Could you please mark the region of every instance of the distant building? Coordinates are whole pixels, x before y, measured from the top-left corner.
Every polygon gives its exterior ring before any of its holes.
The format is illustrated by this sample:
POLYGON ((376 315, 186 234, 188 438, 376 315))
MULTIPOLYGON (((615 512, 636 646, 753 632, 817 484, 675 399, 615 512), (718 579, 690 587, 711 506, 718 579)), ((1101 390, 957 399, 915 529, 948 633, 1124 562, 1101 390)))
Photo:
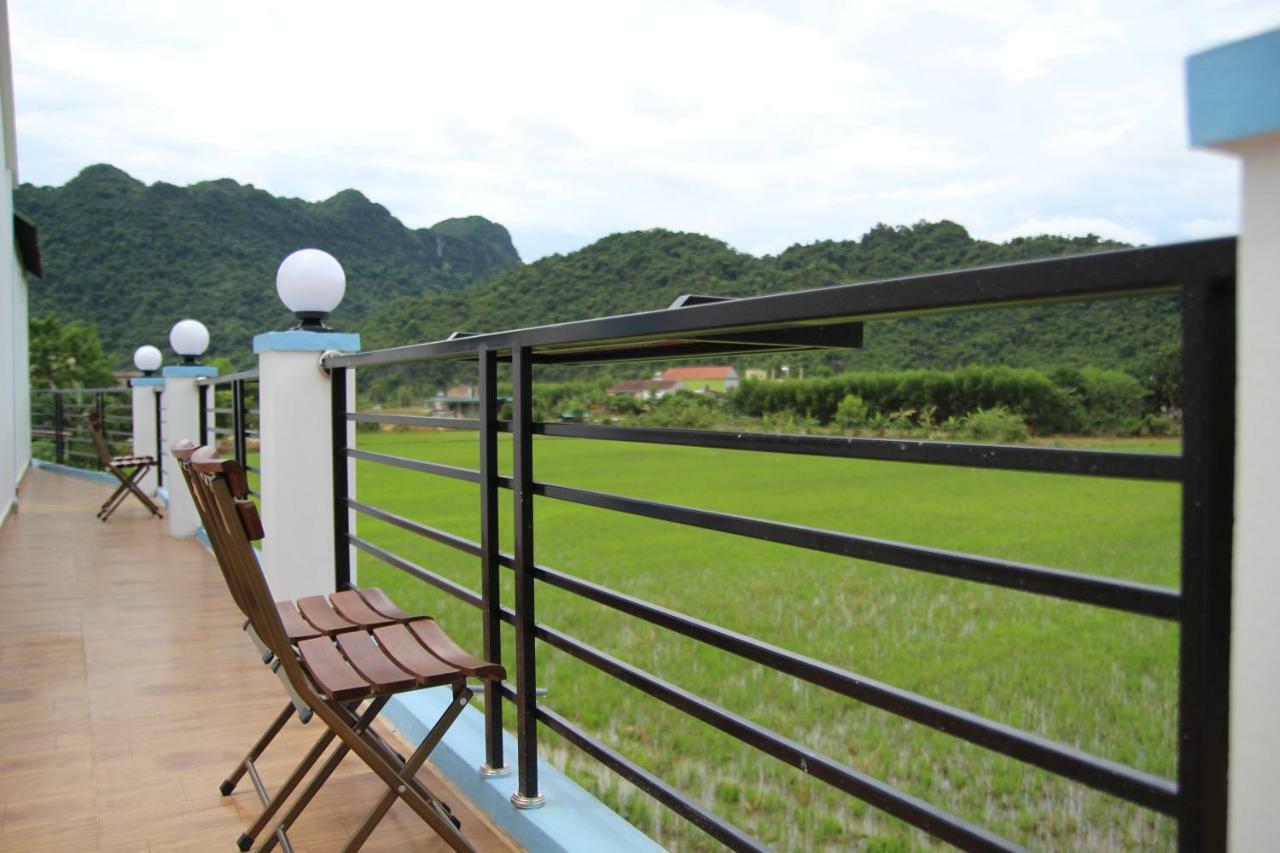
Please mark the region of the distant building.
POLYGON ((430 402, 433 415, 439 417, 449 417, 470 419, 479 417, 480 411, 480 401, 477 387, 469 385, 450 386, 444 391, 438 393, 430 402))
POLYGON ((680 390, 685 390, 686 386, 678 380, 656 379, 649 380, 624 380, 609 388, 607 393, 614 395, 630 395, 642 400, 657 399, 680 390))
POLYGON ((768 374, 766 370, 762 368, 750 368, 746 370, 744 375, 746 380, 764 381, 768 379, 768 374))
POLYGON ((731 366, 692 366, 668 368, 662 375, 662 380, 671 380, 683 382, 686 387, 697 393, 711 391, 723 393, 736 389, 739 384, 739 376, 731 366))

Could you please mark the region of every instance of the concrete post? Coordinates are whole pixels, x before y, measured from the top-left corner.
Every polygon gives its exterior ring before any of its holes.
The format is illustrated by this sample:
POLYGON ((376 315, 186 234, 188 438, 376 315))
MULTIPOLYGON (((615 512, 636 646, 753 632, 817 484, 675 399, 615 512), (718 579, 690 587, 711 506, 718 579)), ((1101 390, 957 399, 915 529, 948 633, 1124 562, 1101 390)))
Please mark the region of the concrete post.
POLYGON ((202 365, 171 365, 163 368, 165 386, 162 401, 162 427, 164 438, 163 457, 164 481, 168 496, 168 518, 171 536, 180 537, 194 536, 200 525, 199 518, 176 462, 170 451, 170 446, 181 437, 199 441, 198 378, 218 376, 217 367, 202 365))
POLYGON ((1280 803, 1275 790, 1280 758, 1280 727, 1276 723, 1280 701, 1280 576, 1275 559, 1280 547, 1280 446, 1274 430, 1280 421, 1280 339, 1275 330, 1280 323, 1280 85, 1280 29, 1195 55, 1188 60, 1188 96, 1192 144, 1231 153, 1243 160, 1237 292, 1238 320, 1234 552, 1231 661, 1228 837, 1231 850, 1274 850, 1280 803))
MULTIPOLYGON (((259 356, 259 408, 261 512, 266 533, 262 546, 264 572, 276 599, 295 599, 301 596, 330 593, 335 589, 332 409, 331 377, 320 368, 320 356, 327 351, 358 352, 360 347, 359 335, 295 330, 256 335, 253 349, 259 356)), ((347 371, 348 394, 354 396, 354 371, 347 371)), ((354 462, 347 459, 349 483, 354 490, 354 462)), ((354 442, 354 423, 346 424, 348 446, 354 442)))
MULTIPOLYGON (((163 391, 165 380, 159 377, 144 376, 135 378, 130 381, 132 392, 132 423, 133 427, 132 452, 135 456, 157 456, 157 409, 161 401, 159 394, 163 391)), ((144 475, 139 482, 140 487, 146 494, 155 494, 158 483, 157 471, 153 468, 144 475)), ((158 463, 162 462, 163 454, 156 458, 158 463)))

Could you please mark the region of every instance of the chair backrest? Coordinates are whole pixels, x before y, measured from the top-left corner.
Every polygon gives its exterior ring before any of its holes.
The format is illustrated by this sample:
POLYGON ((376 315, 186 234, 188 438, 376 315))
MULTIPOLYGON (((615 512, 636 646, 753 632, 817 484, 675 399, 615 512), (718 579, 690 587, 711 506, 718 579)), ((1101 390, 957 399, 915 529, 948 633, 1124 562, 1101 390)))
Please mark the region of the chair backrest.
POLYGON ((102 467, 110 467, 112 456, 104 434, 101 419, 96 411, 90 411, 87 416, 91 438, 95 446, 102 467))
POLYGON ((207 490, 201 489, 193 482, 192 460, 207 461, 217 458, 212 448, 204 447, 199 448, 189 439, 180 439, 171 446, 171 450, 189 490, 225 582, 234 601, 244 616, 248 618, 248 611, 244 593, 238 580, 228 571, 225 538, 220 526, 214 522, 207 490))
POLYGON ((203 448, 192 453, 188 460, 190 477, 188 483, 195 502, 204 504, 211 543, 216 536, 220 544, 215 553, 233 594, 260 639, 279 658, 289 680, 309 704, 315 700, 314 690, 302 673, 262 571, 252 544, 264 536, 256 506, 249 499, 248 483, 243 469, 236 461, 218 459, 211 450, 203 448))

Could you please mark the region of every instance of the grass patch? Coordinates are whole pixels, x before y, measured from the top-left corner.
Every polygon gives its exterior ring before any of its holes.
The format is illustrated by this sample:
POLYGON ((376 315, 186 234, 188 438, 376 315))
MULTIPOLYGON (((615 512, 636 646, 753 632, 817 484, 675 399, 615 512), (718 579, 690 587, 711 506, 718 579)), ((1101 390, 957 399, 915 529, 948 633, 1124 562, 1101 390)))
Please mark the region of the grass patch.
MULTIPOLYGON (((1177 629, 1169 623, 538 498, 536 559, 561 570, 865 675, 1166 777, 1176 772, 1177 629)), ((1179 487, 1173 484, 537 437, 534 476, 547 481, 1176 587, 1179 561, 1179 487)), ((852 766, 1025 844, 1066 848, 1171 846, 1172 821, 539 584, 537 619, 852 766)), ((771 845, 785 849, 933 847, 930 838, 541 644, 537 678, 551 707, 771 845)), ((478 486, 360 461, 356 490, 360 500, 472 539, 478 538, 478 486)), ((542 753, 661 843, 678 850, 715 848, 706 837, 543 729, 542 753)), ((465 646, 480 650, 479 612, 362 553, 358 579, 438 617, 465 646)), ((361 516, 358 535, 478 591, 479 560, 361 516)), ((470 467, 478 464, 475 433, 359 433, 361 449, 470 467)), ((1125 450, 1177 451, 1171 442, 1129 440, 1125 450)), ((503 548, 510 549, 510 495, 502 493, 503 548)), ((510 443, 503 436, 501 466, 510 471, 510 443)), ((510 573, 504 570, 503 602, 512 604, 510 573)), ((514 653, 508 628, 504 661, 514 653)))

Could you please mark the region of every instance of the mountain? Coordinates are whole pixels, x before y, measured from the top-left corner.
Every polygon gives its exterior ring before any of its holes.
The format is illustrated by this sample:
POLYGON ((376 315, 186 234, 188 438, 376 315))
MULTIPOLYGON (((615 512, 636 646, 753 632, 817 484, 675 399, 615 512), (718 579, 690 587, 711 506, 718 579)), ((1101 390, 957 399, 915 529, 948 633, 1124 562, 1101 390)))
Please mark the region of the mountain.
POLYGON ((149 186, 110 165, 94 165, 61 187, 19 186, 14 206, 37 222, 46 276, 31 289, 31 316, 53 313, 64 319, 95 323, 106 352, 119 367, 127 366, 133 349, 144 342, 167 348, 168 329, 178 318, 195 317, 208 325, 211 335, 210 354, 230 357, 238 366, 250 366, 250 340, 257 332, 288 327, 293 319, 274 294, 274 273, 280 261, 292 250, 312 246, 327 250, 341 260, 347 275, 347 295, 331 319, 336 328, 351 329, 375 308, 402 297, 456 290, 522 263, 505 227, 477 216, 445 220, 430 228, 410 229, 357 190, 347 189, 320 203, 280 197, 226 178, 181 187, 161 182, 149 186))
MULTIPOLYGON (((1119 248, 1124 245, 1091 237, 1040 236, 997 243, 973 239, 958 223, 942 221, 895 227, 880 224, 857 240, 825 241, 791 247, 779 255, 760 258, 735 251, 723 242, 699 235, 658 230, 611 235, 575 253, 549 256, 529 265, 510 269, 464 291, 426 294, 393 302, 365 318, 367 348, 438 339, 455 330, 490 331, 665 307, 682 293, 743 296, 810 288, 926 272, 1119 248)), ((818 370, 926 367, 951 368, 973 363, 1050 368, 1091 366, 1134 369, 1151 351, 1178 341, 1178 308, 1174 297, 1160 296, 876 321, 867 324, 865 347, 857 351, 735 359, 752 365, 788 364, 818 370)), ((630 369, 642 375, 648 366, 630 369)))

